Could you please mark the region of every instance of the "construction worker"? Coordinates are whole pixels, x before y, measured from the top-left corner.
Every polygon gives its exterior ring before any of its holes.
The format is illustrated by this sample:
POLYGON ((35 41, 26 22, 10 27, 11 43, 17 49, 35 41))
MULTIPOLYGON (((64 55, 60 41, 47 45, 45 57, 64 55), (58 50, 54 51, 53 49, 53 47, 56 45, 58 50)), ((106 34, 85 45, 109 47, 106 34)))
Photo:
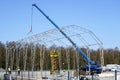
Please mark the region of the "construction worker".
POLYGON ((11 68, 9 66, 8 69, 9 74, 11 74, 11 68))
POLYGON ((20 68, 18 68, 17 71, 18 71, 18 75, 20 75, 20 68))

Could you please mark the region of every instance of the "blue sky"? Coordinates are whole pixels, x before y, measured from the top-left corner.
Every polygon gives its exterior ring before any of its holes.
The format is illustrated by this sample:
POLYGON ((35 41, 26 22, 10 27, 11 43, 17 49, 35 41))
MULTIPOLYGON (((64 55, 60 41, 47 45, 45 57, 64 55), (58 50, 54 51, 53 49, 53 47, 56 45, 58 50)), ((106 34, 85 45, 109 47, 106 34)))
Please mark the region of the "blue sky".
POLYGON ((32 22, 33 28, 33 33, 32 33, 28 35, 27 33, 29 32, 31 23, 31 20, 32 4, 35 3, 52 19, 55 23, 61 27, 63 26, 72 25, 77 25, 85 28, 90 30, 94 32, 97 36, 103 43, 104 48, 113 48, 118 47, 120 50, 120 39, 119 35, 120 25, 120 1, 118 0, 1 0, 0 5, 0 41, 4 42, 9 41, 15 41, 28 36, 48 30, 53 28, 55 27, 51 25, 37 9, 33 8, 33 24, 32 22))

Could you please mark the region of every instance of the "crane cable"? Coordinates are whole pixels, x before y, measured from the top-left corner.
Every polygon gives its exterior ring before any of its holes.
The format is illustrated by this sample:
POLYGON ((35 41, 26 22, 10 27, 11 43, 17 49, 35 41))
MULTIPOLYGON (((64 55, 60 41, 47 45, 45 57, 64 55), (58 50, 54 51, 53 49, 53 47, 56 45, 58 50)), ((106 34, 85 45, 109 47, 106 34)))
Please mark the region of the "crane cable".
POLYGON ((32 30, 33 18, 33 7, 32 5, 31 12, 31 23, 29 32, 27 34, 33 33, 32 30))

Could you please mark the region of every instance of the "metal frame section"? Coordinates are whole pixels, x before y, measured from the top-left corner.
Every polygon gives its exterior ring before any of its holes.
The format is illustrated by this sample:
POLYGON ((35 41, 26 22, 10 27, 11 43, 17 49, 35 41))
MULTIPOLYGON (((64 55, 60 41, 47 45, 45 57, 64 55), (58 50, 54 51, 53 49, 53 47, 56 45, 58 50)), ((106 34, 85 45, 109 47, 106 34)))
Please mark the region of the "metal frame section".
MULTIPOLYGON (((15 42, 12 42, 6 45, 6 72, 8 67, 10 64, 12 69, 12 63, 9 64, 9 60, 12 59, 14 59, 14 57, 18 58, 18 60, 16 62, 17 65, 15 66, 19 67, 20 63, 20 54, 21 54, 20 50, 23 48, 22 52, 24 56, 23 58, 24 60, 24 70, 26 69, 27 59, 27 54, 28 56, 27 51, 28 45, 26 44, 31 43, 34 45, 32 46, 31 47, 31 60, 33 61, 31 65, 34 64, 35 50, 35 45, 37 44, 46 46, 48 48, 52 46, 52 45, 56 45, 57 47, 61 47, 61 46, 65 47, 72 46, 72 45, 60 32, 56 29, 53 29, 46 31, 42 33, 40 33, 27 37, 24 38, 15 42), (13 51, 12 54, 9 53, 12 51, 13 51), (12 56, 15 54, 17 56, 12 56), (11 57, 9 56, 11 55, 11 57)), ((103 50, 103 44, 97 36, 91 31, 82 27, 74 25, 68 25, 70 26, 61 27, 61 30, 73 40, 75 44, 76 44, 80 47, 84 47, 90 49, 94 47, 96 49, 100 48, 101 60, 101 64, 104 65, 103 50)), ((33 70, 34 66, 31 66, 32 70, 33 70)), ((10 61, 13 62, 13 60, 10 61)), ((44 54, 44 51, 43 52, 44 54)))
POLYGON ((7 72, 8 67, 11 67, 9 68, 13 69, 14 58, 15 50, 15 46, 16 48, 15 42, 7 42, 6 45, 6 74, 7 72))
MULTIPOLYGON (((61 30, 63 30, 77 45, 78 43, 80 47, 86 46, 90 46, 88 47, 95 45, 102 46, 103 44, 101 40, 100 42, 100 39, 91 31, 82 27, 74 25, 69 25, 71 26, 66 26, 61 28, 61 30)), ((55 44, 59 46, 60 44, 59 40, 60 40, 66 43, 67 41, 67 45, 71 45, 72 44, 68 42, 66 38, 65 40, 65 37, 56 29, 51 29, 53 30, 44 31, 46 32, 36 34, 22 39, 17 41, 17 42, 28 43, 32 43, 30 42, 44 44, 44 45, 53 44, 51 45, 55 44), (54 43, 51 43, 52 42, 54 43)), ((63 43, 62 46, 64 46, 63 43)))
MULTIPOLYGON (((100 50, 101 60, 101 64, 103 67, 104 63, 104 59, 103 55, 104 57, 103 48, 103 44, 101 40, 100 42, 100 39, 91 31, 82 27, 74 25, 68 25, 70 26, 61 27, 61 30, 67 35, 75 42, 73 43, 80 44, 77 46, 81 47, 85 47, 89 49, 92 48, 97 49, 99 48, 100 50)), ((32 42, 42 44, 47 46, 48 47, 49 47, 54 44, 58 46, 65 46, 70 45, 68 46, 72 45, 71 46, 73 45, 60 33, 57 29, 51 29, 53 30, 49 30, 45 32, 36 34, 32 36, 27 37, 18 41, 18 42, 22 42, 24 43, 28 42, 28 43, 32 42), (66 44, 63 44, 64 43, 66 44)))

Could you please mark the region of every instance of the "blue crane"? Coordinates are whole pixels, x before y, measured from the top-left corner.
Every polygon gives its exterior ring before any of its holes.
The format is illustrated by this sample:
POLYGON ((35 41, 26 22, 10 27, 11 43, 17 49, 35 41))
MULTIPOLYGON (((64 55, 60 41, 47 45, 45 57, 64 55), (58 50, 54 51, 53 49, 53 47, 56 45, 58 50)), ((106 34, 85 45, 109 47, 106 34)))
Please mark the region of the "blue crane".
POLYGON ((66 35, 66 33, 65 33, 61 30, 57 24, 54 23, 56 22, 54 22, 41 10, 36 4, 32 4, 32 6, 33 6, 39 10, 46 18, 46 20, 47 18, 49 22, 50 21, 60 32, 63 36, 69 40, 69 41, 74 47, 82 56, 86 61, 86 67, 88 70, 90 64, 90 69, 95 71, 97 73, 101 73, 102 69, 101 70, 100 64, 96 63, 89 58, 77 45, 73 42, 71 38, 66 35))

